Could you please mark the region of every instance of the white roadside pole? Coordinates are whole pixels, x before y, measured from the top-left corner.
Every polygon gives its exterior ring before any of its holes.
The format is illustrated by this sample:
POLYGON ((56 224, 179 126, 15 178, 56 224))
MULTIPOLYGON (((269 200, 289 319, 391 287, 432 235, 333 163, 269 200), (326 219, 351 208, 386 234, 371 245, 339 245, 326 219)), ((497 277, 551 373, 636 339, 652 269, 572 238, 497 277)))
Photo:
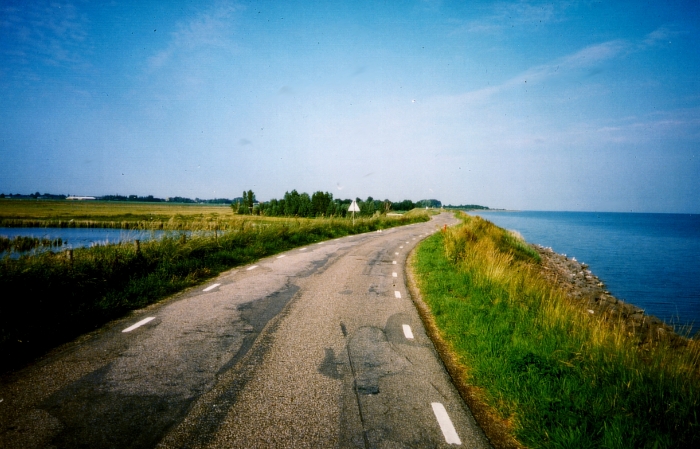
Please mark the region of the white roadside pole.
POLYGON ((354 227, 354 213, 356 212, 360 212, 360 209, 357 204, 356 200, 353 200, 350 206, 349 207, 348 211, 350 211, 353 213, 352 218, 353 216, 353 225, 354 227))

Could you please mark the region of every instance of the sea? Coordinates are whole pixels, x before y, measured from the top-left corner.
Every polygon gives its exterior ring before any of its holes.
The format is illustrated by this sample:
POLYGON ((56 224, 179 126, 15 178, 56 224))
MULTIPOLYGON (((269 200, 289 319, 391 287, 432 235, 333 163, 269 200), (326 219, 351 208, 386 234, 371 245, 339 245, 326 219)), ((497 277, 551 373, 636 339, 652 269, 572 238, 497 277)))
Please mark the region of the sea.
POLYGON ((603 213, 587 212, 503 211, 474 211, 469 213, 486 219, 503 228, 519 232, 528 242, 552 248, 555 252, 572 257, 589 265, 589 269, 605 283, 606 287, 615 297, 644 309, 647 314, 653 315, 674 326, 679 333, 693 337, 700 329, 700 214, 603 213))

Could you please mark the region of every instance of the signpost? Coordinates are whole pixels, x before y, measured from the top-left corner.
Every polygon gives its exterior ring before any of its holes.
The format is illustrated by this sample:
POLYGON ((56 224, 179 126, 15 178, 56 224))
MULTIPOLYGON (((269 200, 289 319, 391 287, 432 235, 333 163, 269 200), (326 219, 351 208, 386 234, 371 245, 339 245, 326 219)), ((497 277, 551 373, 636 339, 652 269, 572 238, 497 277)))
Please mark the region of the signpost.
POLYGON ((349 207, 348 211, 351 211, 353 214, 353 227, 354 225, 354 213, 356 212, 360 212, 360 209, 357 204, 356 200, 353 200, 350 206, 349 207))

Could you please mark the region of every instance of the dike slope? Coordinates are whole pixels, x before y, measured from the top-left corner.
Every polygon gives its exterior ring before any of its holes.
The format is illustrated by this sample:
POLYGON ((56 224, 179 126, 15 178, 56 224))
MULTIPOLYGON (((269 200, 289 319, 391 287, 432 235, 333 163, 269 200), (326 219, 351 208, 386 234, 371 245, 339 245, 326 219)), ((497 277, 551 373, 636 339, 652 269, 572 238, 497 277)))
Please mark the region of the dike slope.
POLYGON ((541 273, 544 278, 566 291, 569 299, 575 304, 581 308, 583 313, 602 316, 606 321, 622 323, 630 337, 638 338, 640 347, 660 342, 668 342, 672 348, 686 346, 690 343, 688 339, 677 334, 674 329, 655 316, 646 314, 644 310, 634 305, 625 302, 615 297, 605 288, 605 284, 588 269, 588 265, 578 262, 575 258, 556 253, 551 248, 530 244, 541 256, 541 273))

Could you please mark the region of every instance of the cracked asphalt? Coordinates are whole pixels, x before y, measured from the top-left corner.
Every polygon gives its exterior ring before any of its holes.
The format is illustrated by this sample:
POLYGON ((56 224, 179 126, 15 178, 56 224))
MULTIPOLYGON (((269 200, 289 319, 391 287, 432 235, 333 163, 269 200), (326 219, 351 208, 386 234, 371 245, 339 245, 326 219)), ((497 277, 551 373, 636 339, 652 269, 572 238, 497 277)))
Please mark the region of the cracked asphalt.
POLYGON ((405 284, 404 270, 407 254, 423 237, 457 220, 443 213, 429 222, 339 239, 292 250, 225 273, 203 285, 136 312, 57 349, 30 366, 0 379, 0 447, 7 448, 420 448, 463 446, 489 447, 488 441, 454 388, 423 327, 405 284), (439 421, 433 406, 443 404, 450 422, 439 421), (122 331, 146 317, 155 319, 129 332, 122 331), (207 292, 203 289, 216 284, 221 284, 207 292))

